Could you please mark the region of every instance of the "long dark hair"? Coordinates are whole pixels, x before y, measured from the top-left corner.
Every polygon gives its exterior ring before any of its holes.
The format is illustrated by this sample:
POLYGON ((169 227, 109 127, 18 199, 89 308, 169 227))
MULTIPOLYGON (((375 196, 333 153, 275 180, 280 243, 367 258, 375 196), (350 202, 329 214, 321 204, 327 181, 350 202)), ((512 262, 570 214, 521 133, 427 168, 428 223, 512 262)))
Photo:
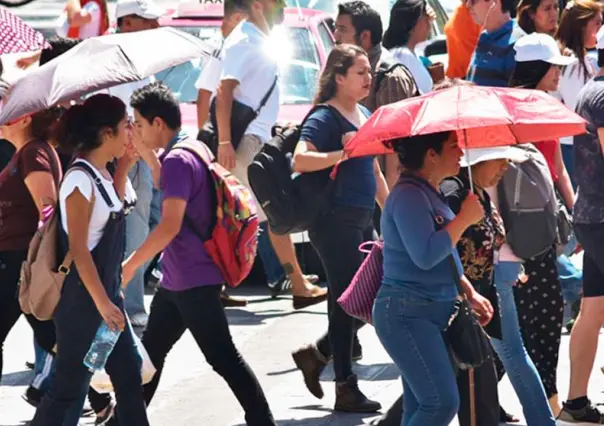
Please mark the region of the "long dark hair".
POLYGON ((388 28, 384 34, 383 45, 386 49, 390 49, 405 46, 408 42, 412 31, 423 14, 426 10, 426 0, 397 0, 391 10, 389 24, 388 28))
POLYGON ((546 75, 552 65, 547 62, 539 60, 518 62, 510 79, 509 86, 513 87, 529 89, 535 89, 539 83, 546 75))
POLYGON ((534 19, 530 14, 535 14, 542 1, 543 0, 521 0, 517 8, 517 21, 522 30, 529 34, 536 32, 536 29, 534 23, 534 19))
POLYGON ((343 44, 335 47, 328 56, 327 62, 319 80, 319 87, 313 103, 318 104, 324 103, 335 97, 337 90, 336 76, 339 75, 345 76, 354 63, 355 59, 359 56, 367 56, 367 53, 361 48, 357 46, 349 44, 343 44))
POLYGON ((588 22, 598 14, 602 14, 602 6, 598 1, 590 0, 574 0, 567 4, 561 16, 560 23, 555 37, 561 45, 561 50, 570 49, 579 60, 580 67, 584 74, 584 78, 588 79, 591 75, 586 63, 586 56, 587 50, 584 41, 585 30, 588 22))
POLYGON ((423 168, 426 156, 429 150, 434 150, 437 154, 441 154, 445 143, 451 136, 452 132, 446 131, 442 132, 394 139, 384 142, 384 145, 394 150, 398 155, 399 161, 404 170, 409 171, 417 171, 423 168))
POLYGON ((72 154, 81 153, 87 153, 96 149, 102 145, 102 132, 108 130, 117 134, 119 123, 126 117, 126 106, 119 98, 105 94, 98 94, 89 98, 81 105, 75 105, 67 110, 57 127, 56 140, 63 152, 72 154))

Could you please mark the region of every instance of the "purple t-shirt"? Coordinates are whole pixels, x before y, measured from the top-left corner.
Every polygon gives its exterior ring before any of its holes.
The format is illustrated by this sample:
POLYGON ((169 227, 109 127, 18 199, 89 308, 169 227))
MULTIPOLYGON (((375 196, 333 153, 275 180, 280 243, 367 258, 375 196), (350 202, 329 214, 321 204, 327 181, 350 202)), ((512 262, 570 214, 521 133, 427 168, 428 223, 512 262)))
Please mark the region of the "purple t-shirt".
MULTIPOLYGON (((205 166, 194 154, 180 149, 168 153, 162 160, 160 185, 163 199, 176 198, 187 201, 186 214, 196 225, 199 232, 204 233, 210 224, 214 211, 212 199, 213 184, 205 166)), ((207 253, 201 240, 183 221, 181 230, 165 249, 161 258, 163 278, 160 286, 173 291, 182 291, 201 286, 223 284, 224 279, 220 271, 207 253)))

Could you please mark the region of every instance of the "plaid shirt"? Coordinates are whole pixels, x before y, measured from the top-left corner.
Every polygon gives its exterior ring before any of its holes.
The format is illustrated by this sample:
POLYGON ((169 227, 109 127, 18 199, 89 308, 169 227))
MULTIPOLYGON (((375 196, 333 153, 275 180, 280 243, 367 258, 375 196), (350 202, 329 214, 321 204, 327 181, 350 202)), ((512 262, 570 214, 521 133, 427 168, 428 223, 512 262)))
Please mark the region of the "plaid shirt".
POLYGON ((404 67, 398 67, 384 75, 378 88, 376 85, 376 77, 382 58, 389 57, 390 53, 379 44, 371 49, 368 53, 374 81, 371 91, 368 97, 360 103, 372 112, 381 106, 400 101, 417 95, 419 92, 412 76, 404 67))

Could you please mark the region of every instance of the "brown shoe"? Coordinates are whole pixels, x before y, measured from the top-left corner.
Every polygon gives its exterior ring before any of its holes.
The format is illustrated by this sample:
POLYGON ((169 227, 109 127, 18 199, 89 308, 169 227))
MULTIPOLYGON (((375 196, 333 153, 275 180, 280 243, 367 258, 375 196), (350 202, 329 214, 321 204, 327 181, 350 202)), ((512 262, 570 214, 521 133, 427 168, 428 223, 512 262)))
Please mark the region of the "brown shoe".
POLYGON ((294 310, 298 310, 303 309, 316 304, 320 303, 328 299, 328 293, 326 293, 313 296, 293 296, 293 306, 294 310))
POLYGON ((224 291, 222 291, 220 296, 221 300, 222 303, 224 307, 243 307, 247 306, 247 302, 248 303, 246 299, 239 298, 235 298, 230 296, 224 291))
POLYGON ((319 399, 323 398, 324 394, 320 381, 320 375, 327 363, 327 361, 314 345, 309 345, 291 354, 298 369, 302 372, 306 386, 313 396, 319 399))
POLYGON ((371 413, 379 411, 382 405, 378 402, 370 400, 359 390, 356 376, 352 375, 344 382, 336 383, 336 400, 334 410, 339 411, 357 413, 371 413))

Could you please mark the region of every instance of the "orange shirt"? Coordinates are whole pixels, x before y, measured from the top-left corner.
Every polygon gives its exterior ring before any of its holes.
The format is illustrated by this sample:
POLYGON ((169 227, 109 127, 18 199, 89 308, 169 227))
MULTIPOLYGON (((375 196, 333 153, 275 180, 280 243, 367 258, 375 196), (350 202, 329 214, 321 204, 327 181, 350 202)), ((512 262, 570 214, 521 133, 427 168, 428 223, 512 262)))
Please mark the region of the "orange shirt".
POLYGON ((448 66, 446 72, 446 76, 450 78, 465 78, 470 62, 478 41, 481 32, 481 28, 474 20, 471 15, 468 7, 463 3, 456 8, 456 9, 445 26, 445 31, 448 56, 448 66))

